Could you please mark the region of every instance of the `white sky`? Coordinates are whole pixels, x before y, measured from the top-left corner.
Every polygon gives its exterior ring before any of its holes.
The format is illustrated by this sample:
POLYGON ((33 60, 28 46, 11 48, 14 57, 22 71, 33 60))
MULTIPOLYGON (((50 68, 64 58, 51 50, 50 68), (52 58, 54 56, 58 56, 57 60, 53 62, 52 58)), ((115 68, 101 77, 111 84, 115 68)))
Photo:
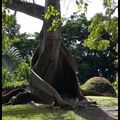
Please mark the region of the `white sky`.
MULTIPOLYGON (((40 31, 42 27, 43 22, 40 19, 34 18, 25 14, 18 12, 17 13, 17 21, 19 25, 20 23, 21 27, 20 32, 22 33, 24 32, 29 33, 40 32, 40 31)), ((73 1, 71 0, 61 0, 61 15, 64 17, 70 17, 68 16, 72 15, 72 13, 77 11, 77 7, 73 1), (68 3, 70 2, 70 4, 68 3), (69 7, 68 5, 69 4, 69 7)), ((104 11, 103 8, 102 1, 100 0, 89 0, 90 2, 89 6, 88 7, 87 18, 89 19, 97 13, 103 12, 104 11)), ((36 4, 39 4, 44 6, 45 2, 45 0, 35 0, 36 4)), ((118 14, 117 9, 115 15, 117 16, 118 14)), ((31 2, 32 2, 32 0, 28 0, 31 2)))

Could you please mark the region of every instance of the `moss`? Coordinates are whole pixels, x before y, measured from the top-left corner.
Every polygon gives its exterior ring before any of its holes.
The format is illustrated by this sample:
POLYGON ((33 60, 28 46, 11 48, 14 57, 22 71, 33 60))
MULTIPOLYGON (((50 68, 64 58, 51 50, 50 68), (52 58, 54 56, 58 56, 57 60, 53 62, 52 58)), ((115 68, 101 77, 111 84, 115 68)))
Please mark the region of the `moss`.
POLYGON ((116 93, 111 83, 106 79, 102 77, 94 77, 92 78, 91 78, 88 80, 87 81, 84 85, 83 84, 81 88, 85 91, 89 91, 90 94, 91 92, 90 91, 94 92, 93 91, 103 94, 101 95, 111 96, 115 96, 116 94, 116 93))
POLYGON ((82 89, 81 90, 82 94, 85 96, 103 96, 101 93, 93 90, 89 90, 85 89, 86 90, 82 89))

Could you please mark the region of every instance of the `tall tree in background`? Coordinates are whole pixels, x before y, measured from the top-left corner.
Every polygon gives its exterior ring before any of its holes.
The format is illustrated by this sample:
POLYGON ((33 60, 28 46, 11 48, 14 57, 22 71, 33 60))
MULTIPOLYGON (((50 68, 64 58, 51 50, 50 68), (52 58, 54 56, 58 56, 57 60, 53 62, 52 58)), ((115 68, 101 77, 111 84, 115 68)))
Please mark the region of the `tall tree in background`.
MULTIPOLYGON (((107 48, 105 49, 102 47, 104 47, 105 44, 104 44, 97 45, 96 48, 100 46, 101 45, 101 46, 103 49, 99 50, 100 49, 91 49, 85 45, 84 44, 85 40, 87 39, 91 32, 90 30, 88 33, 88 28, 90 27, 93 22, 93 18, 94 18, 95 21, 95 18, 100 20, 97 13, 90 21, 88 21, 84 14, 76 15, 75 12, 62 28, 62 32, 64 39, 65 44, 70 51, 74 56, 76 58, 78 69, 78 76, 81 84, 82 83, 86 82, 89 79, 94 76, 102 76, 106 78, 112 83, 114 82, 116 78, 117 66, 115 63, 116 58, 117 60, 118 55, 116 50, 115 49, 118 43, 117 42, 117 31, 114 31, 114 34, 110 34, 111 30, 104 30, 104 26, 100 26, 98 27, 98 22, 94 24, 102 31, 101 32, 101 33, 96 35, 96 37, 102 36, 101 37, 101 39, 104 39, 108 41, 109 43, 109 47, 105 46, 107 48)), ((100 24, 104 25, 104 22, 108 23, 108 20, 112 22, 113 22, 112 27, 113 28, 117 28, 117 17, 111 17, 113 18, 105 19, 101 19, 100 24)), ((106 18, 108 16, 100 14, 102 18, 106 18)), ((95 45, 91 45, 91 47, 95 47, 96 43, 95 45)), ((95 33, 97 31, 93 31, 94 35, 95 33)), ((98 43, 100 41, 99 39, 98 43)), ((89 42, 92 43, 92 41, 89 42)))
POLYGON ((102 73, 101 74, 101 76, 105 76, 113 83, 115 80, 117 76, 114 74, 116 74, 118 65, 116 61, 118 60, 118 18, 114 16, 113 16, 118 7, 118 3, 114 0, 103 0, 103 6, 105 10, 105 15, 102 13, 98 13, 94 16, 91 19, 91 20, 90 24, 88 28, 88 32, 90 33, 88 37, 84 42, 84 45, 88 47, 92 50, 96 50, 100 52, 95 55, 100 56, 108 60, 105 61, 101 59, 101 63, 103 61, 106 65, 109 64, 106 68, 103 64, 96 64, 99 68, 98 72, 102 73))

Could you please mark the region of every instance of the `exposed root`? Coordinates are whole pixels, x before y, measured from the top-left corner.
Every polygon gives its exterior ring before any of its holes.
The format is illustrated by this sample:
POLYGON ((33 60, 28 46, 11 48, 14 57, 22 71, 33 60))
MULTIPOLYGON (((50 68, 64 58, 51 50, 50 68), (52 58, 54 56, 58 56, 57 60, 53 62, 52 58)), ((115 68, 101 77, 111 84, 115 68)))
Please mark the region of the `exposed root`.
POLYGON ((98 106, 96 102, 97 101, 93 101, 89 100, 89 101, 86 99, 85 99, 81 101, 80 101, 77 99, 72 99, 68 98, 70 99, 65 99, 66 103, 69 103, 72 107, 73 108, 79 107, 83 108, 88 109, 88 107, 97 107, 98 106))
POLYGON ((60 106, 62 105, 56 104, 54 101, 52 104, 48 105, 37 103, 34 101, 33 100, 30 104, 34 107, 37 108, 43 106, 50 109, 62 109, 66 110, 73 109, 79 107, 79 108, 88 109, 90 107, 97 107, 98 106, 96 102, 97 101, 92 101, 84 100, 80 101, 77 99, 68 98, 70 99, 63 98, 65 99, 62 101, 64 101, 64 105, 60 106))
POLYGON ((12 97, 17 95, 17 94, 21 92, 25 92, 25 89, 21 88, 20 88, 13 90, 7 94, 3 95, 2 96, 2 104, 7 104, 12 97))

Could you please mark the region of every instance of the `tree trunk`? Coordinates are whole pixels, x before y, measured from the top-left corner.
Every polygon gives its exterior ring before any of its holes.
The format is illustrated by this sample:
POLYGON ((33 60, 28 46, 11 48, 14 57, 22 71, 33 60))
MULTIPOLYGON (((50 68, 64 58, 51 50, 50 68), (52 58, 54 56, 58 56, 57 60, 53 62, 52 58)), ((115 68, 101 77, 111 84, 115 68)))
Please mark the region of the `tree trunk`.
MULTIPOLYGON (((32 62, 32 70, 30 78, 30 84, 32 93, 34 94, 41 99, 40 97, 42 93, 52 98, 61 106, 67 105, 66 104, 63 99, 64 99, 64 97, 74 98, 78 98, 80 100, 86 99, 85 98, 82 94, 79 88, 79 86, 76 74, 77 70, 74 58, 72 56, 65 47, 63 43, 63 38, 62 38, 60 30, 58 28, 55 32, 54 30, 48 32, 47 30, 51 23, 51 22, 54 18, 49 19, 51 20, 44 20, 44 25, 42 31, 42 35, 43 33, 42 39, 39 44, 34 54, 32 62)), ((46 8, 50 5, 54 6, 58 11, 59 13, 60 11, 60 1, 58 0, 46 0, 45 8, 46 8)))
MULTIPOLYGON (((48 6, 52 5, 60 14, 60 0, 46 0, 45 5, 45 7, 39 6, 35 4, 33 5, 30 3, 26 3, 22 1, 18 0, 11 0, 14 2, 10 5, 6 6, 11 9, 18 10, 34 17, 40 18, 44 21, 43 28, 40 35, 40 42, 34 53, 34 55, 32 61, 31 72, 29 80, 32 95, 36 96, 38 102, 42 100, 43 102, 48 103, 52 103, 54 100, 60 107, 72 106, 64 100, 66 97, 72 99, 76 99, 77 97, 79 101, 84 100, 85 98, 82 94, 80 88, 79 90, 79 85, 78 80, 76 75, 77 69, 76 65, 75 60, 66 48, 65 48, 61 34, 60 29, 49 31, 48 30, 49 26, 51 25, 52 21, 56 17, 52 17, 48 20, 45 20, 44 19, 42 15, 47 10, 48 6), (24 7, 25 4, 28 7, 24 7), (20 5, 22 7, 17 7, 20 5), (34 13, 33 11, 34 8, 34 13)), ((61 17, 59 14, 59 18, 61 17)))

